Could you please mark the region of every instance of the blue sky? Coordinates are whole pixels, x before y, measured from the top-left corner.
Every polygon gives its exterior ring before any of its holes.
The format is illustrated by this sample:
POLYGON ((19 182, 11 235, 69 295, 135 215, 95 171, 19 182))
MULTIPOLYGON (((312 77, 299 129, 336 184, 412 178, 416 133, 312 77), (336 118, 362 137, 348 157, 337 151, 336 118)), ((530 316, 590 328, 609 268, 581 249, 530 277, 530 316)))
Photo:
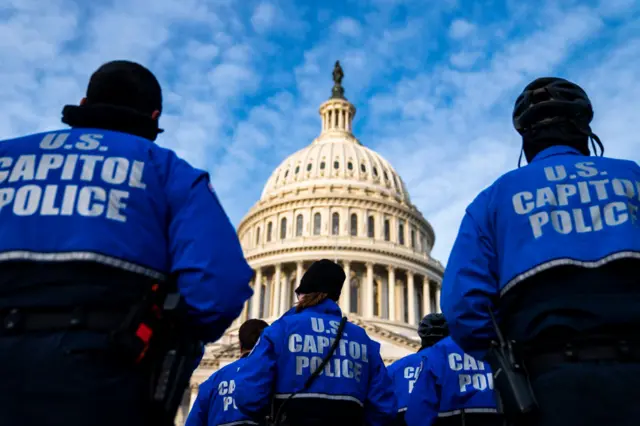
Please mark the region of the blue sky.
POLYGON ((494 179, 517 164, 521 141, 511 126, 511 108, 518 93, 530 80, 543 75, 564 76, 582 85, 594 100, 596 116, 593 128, 605 143, 606 155, 640 160, 639 112, 640 106, 640 3, 635 0, 563 1, 363 0, 294 1, 290 0, 106 0, 4 0, 0 10, 0 138, 63 127, 59 120, 63 105, 80 101, 91 73, 104 61, 121 58, 139 61, 156 73, 164 87, 165 110, 160 123, 166 131, 157 142, 173 149, 195 165, 208 170, 221 200, 235 225, 259 197, 270 172, 289 155, 309 144, 321 129, 317 106, 330 95, 332 63, 338 58, 344 66, 346 95, 358 108, 354 131, 362 142, 388 159, 405 181, 413 202, 437 230, 433 256, 445 263, 467 203, 494 179))

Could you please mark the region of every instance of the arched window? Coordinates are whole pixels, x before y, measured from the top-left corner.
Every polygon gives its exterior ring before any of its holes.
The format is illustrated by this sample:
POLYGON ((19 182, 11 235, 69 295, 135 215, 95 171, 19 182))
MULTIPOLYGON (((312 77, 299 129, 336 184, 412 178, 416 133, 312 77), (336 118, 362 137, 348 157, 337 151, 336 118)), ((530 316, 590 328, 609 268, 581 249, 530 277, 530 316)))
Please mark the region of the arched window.
POLYGON ((350 232, 351 236, 357 236, 358 234, 358 221, 357 214, 353 213, 350 218, 350 232))
POLYGON ((266 241, 269 242, 271 241, 272 233, 273 223, 271 222, 269 222, 267 228, 267 232, 266 241))
POLYGON ((314 227, 313 229, 314 235, 320 235, 321 229, 321 214, 319 213, 315 213, 314 216, 314 227))
POLYGON ((260 243, 260 233, 261 229, 262 228, 258 227, 256 229, 256 245, 259 245, 260 243))
POLYGON ((398 243, 402 245, 406 244, 405 243, 404 226, 404 221, 399 221, 398 228, 398 243))
POLYGON ((385 219, 384 224, 384 237, 385 241, 390 241, 390 221, 389 219, 385 219))
POLYGON ((298 214, 296 220, 296 235, 297 237, 302 236, 303 230, 303 216, 302 214, 298 214))
POLYGON ((368 237, 373 238, 374 238, 375 232, 375 221, 374 216, 370 215, 368 218, 367 225, 367 233, 368 237))
POLYGON ((286 237, 287 219, 283 217, 281 220, 280 229, 280 239, 285 239, 286 237))
POLYGON ((335 212, 332 215, 332 235, 339 235, 339 227, 340 217, 339 213, 335 212))

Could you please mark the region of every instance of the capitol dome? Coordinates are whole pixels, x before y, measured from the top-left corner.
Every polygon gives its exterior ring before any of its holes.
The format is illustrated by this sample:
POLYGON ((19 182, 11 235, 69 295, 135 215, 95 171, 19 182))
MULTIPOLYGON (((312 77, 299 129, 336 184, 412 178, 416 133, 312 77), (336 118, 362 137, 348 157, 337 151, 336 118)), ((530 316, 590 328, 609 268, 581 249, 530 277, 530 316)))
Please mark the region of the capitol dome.
MULTIPOLYGON (((334 185, 350 185, 355 188, 374 191, 385 197, 392 198, 399 202, 409 201, 409 195, 401 178, 389 163, 377 153, 364 146, 346 129, 350 127, 350 122, 346 120, 344 129, 330 127, 331 115, 320 109, 323 120, 323 133, 311 144, 288 157, 277 167, 268 180, 262 193, 261 202, 291 193, 298 193, 305 188, 322 185, 329 181, 334 185)), ((328 104, 334 106, 339 103, 333 101, 328 104)))
POLYGON ((444 270, 442 264, 429 256, 436 238, 433 228, 414 205, 400 176, 387 160, 361 143, 352 132, 352 123, 357 109, 345 98, 341 83, 343 72, 336 62, 332 95, 319 109, 321 126, 319 135, 311 144, 286 158, 274 171, 265 184, 261 197, 243 218, 237 230, 246 258, 256 273, 252 282, 254 293, 239 317, 221 340, 207 347, 204 358, 192 379, 192 393, 184 398, 194 401, 198 385, 217 369, 241 357, 237 336, 239 326, 248 318, 264 318, 268 323, 276 319, 293 306, 296 300, 294 291, 306 269, 315 261, 324 258, 340 262, 347 276, 339 302, 342 310, 351 321, 363 327, 372 338, 380 343, 383 360, 388 364, 419 349, 420 344, 416 326, 425 314, 439 312, 440 286, 444 270))

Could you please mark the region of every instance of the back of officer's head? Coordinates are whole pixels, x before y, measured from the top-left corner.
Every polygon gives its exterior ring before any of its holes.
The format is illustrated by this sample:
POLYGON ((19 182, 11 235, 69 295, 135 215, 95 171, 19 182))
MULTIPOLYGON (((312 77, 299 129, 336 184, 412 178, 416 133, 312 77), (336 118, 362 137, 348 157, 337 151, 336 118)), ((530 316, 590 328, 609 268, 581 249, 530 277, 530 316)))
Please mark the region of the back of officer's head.
POLYGON ((265 321, 258 319, 249 319, 243 323, 239 330, 239 340, 240 344, 241 352, 251 351, 257 342, 262 332, 265 328, 269 326, 265 321))
POLYGON ((317 305, 327 298, 338 302, 346 276, 342 267, 336 263, 326 259, 322 259, 313 263, 302 277, 300 285, 295 291, 297 295, 301 298, 296 308, 298 312, 306 308, 317 305))
POLYGON ((432 313, 425 316, 420 322, 418 329, 418 334, 421 340, 421 346, 420 350, 432 346, 436 343, 449 335, 448 325, 443 314, 439 313, 432 313))
POLYGON ((512 119, 514 127, 522 137, 524 154, 529 163, 541 151, 552 146, 561 145, 569 146, 576 149, 585 155, 590 155, 589 142, 590 138, 596 141, 602 150, 602 146, 596 135, 591 131, 590 124, 594 116, 591 102, 585 91, 578 85, 562 78, 550 77, 543 77, 533 81, 526 86, 515 102, 512 119))
POLYGON ((62 121, 72 127, 85 127, 119 131, 132 134, 154 140, 163 130, 158 128, 158 119, 162 111, 162 90, 156 78, 151 71, 139 64, 131 61, 118 60, 105 63, 92 74, 86 92, 86 97, 82 99, 80 106, 68 105, 64 107, 62 121))

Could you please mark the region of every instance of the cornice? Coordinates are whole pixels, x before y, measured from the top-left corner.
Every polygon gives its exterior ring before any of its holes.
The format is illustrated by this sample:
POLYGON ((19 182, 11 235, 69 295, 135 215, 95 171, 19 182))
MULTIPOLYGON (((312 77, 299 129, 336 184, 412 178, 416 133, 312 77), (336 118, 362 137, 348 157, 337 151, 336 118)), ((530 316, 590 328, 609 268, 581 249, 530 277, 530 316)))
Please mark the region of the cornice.
POLYGON ((410 219, 421 226, 421 231, 425 232, 432 248, 435 242, 435 233, 432 226, 429 222, 415 206, 408 205, 382 198, 373 198, 357 194, 333 193, 324 193, 315 195, 305 195, 301 197, 288 199, 284 198, 277 198, 263 202, 256 203, 243 218, 237 228, 238 235, 242 238, 246 232, 264 218, 276 213, 310 207, 349 207, 368 208, 406 220, 410 219))
POLYGON ((433 279, 441 280, 444 273, 444 268, 440 263, 432 259, 417 255, 393 246, 385 247, 373 244, 369 246, 350 244, 333 244, 329 241, 325 242, 316 242, 309 240, 302 240, 299 245, 291 246, 284 246, 280 244, 275 244, 260 251, 254 249, 245 251, 246 260, 254 267, 261 266, 268 266, 278 263, 284 263, 309 260, 317 260, 319 252, 325 251, 330 253, 330 257, 335 255, 340 260, 349 260, 355 262, 372 262, 387 265, 392 265, 398 268, 415 269, 422 269, 433 279), (378 255, 384 259, 375 259, 367 255, 378 255), (278 257, 283 258, 278 262, 278 257))

